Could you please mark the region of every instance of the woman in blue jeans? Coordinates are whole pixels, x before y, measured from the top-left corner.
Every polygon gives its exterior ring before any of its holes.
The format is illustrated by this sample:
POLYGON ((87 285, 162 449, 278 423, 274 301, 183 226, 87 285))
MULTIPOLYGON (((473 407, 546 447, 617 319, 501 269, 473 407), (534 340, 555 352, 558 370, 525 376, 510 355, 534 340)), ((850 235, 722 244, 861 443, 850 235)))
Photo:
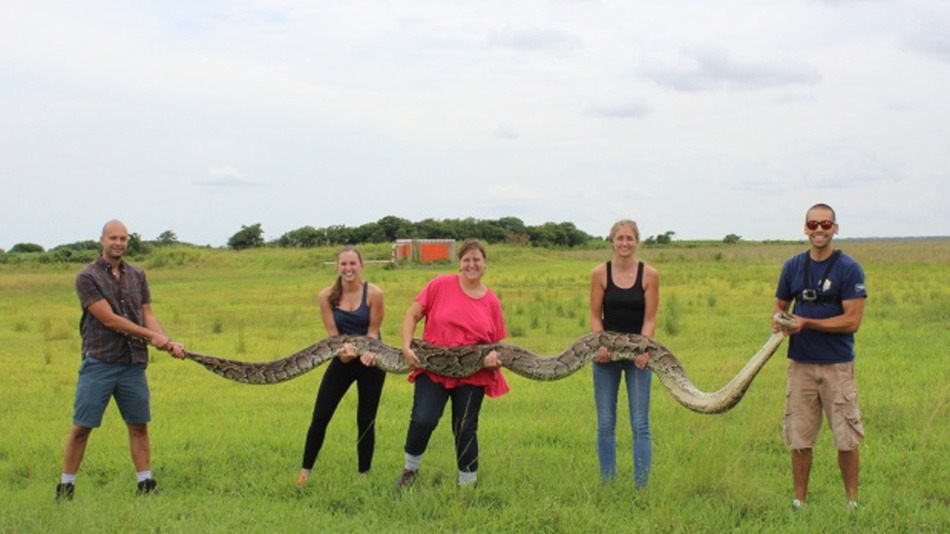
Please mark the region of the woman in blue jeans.
MULTIPOLYGON (((590 296, 590 324, 592 332, 610 331, 639 334, 650 337, 654 336, 659 298, 659 276, 657 270, 636 258, 639 236, 637 225, 633 220, 620 220, 612 226, 609 237, 613 251, 612 259, 595 267, 592 272, 590 296)), ((621 379, 625 377, 633 439, 634 480, 638 489, 646 489, 652 460, 652 442, 649 425, 650 390, 652 373, 647 367, 649 354, 642 354, 633 361, 612 361, 609 352, 602 346, 592 365, 595 401, 597 413, 597 444, 601 478, 605 482, 616 479, 616 426, 618 393, 621 379)))

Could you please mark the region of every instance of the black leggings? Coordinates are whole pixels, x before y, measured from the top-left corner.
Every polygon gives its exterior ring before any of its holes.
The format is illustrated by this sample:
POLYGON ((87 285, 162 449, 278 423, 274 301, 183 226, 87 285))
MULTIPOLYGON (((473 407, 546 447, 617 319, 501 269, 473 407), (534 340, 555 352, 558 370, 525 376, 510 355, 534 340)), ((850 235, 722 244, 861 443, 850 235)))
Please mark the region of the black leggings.
POLYGON ((330 363, 319 388, 314 407, 311 424, 308 430, 302 465, 303 469, 312 469, 325 438, 327 427, 337 407, 352 383, 357 381, 358 395, 357 424, 358 425, 357 444, 359 472, 364 473, 370 470, 375 446, 375 421, 386 373, 378 368, 364 366, 357 357, 346 364, 335 357, 330 363))

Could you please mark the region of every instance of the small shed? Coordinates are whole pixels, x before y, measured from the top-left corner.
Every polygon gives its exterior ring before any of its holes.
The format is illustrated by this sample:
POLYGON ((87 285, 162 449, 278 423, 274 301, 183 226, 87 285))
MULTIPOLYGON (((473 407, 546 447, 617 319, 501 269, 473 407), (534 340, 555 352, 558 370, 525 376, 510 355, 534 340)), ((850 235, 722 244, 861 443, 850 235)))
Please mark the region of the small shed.
POLYGON ((412 262, 429 262, 441 260, 450 260, 454 258, 455 254, 455 239, 397 239, 393 249, 393 259, 396 260, 406 259, 412 262))

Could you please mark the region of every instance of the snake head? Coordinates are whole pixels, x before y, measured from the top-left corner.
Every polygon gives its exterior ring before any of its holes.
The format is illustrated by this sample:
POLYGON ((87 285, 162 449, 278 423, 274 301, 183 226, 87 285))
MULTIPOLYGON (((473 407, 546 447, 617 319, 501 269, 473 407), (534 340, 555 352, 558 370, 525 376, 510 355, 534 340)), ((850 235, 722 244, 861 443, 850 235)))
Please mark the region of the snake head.
POLYGON ((786 326, 795 326, 796 322, 794 318, 790 313, 786 312, 777 312, 772 317, 773 321, 781 325, 786 326))

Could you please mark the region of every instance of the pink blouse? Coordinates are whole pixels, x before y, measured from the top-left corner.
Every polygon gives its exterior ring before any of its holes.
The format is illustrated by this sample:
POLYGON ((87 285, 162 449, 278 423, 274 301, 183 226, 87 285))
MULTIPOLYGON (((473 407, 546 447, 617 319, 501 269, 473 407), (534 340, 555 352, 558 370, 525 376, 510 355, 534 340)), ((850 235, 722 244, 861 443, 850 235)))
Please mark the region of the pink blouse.
MULTIPOLYGON (((462 290, 457 273, 437 276, 414 299, 422 305, 422 313, 426 320, 423 333, 423 341, 448 347, 499 342, 507 337, 500 302, 496 294, 489 289, 483 297, 477 299, 470 297, 462 290)), ((408 377, 411 383, 420 373, 424 373, 432 380, 449 389, 467 384, 484 387, 486 395, 495 399, 511 390, 500 370, 483 369, 470 376, 458 378, 446 376, 423 370, 416 370, 408 377)))

